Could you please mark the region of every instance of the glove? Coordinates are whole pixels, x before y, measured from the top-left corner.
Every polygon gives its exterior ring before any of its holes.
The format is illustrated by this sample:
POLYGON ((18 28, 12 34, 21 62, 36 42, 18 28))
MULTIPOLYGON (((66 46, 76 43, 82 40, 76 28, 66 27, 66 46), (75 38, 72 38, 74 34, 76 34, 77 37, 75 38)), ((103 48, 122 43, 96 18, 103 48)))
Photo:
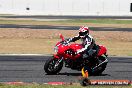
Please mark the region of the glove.
POLYGON ((70 44, 66 41, 63 41, 64 46, 65 45, 66 45, 70 44))
POLYGON ((80 52, 80 50, 77 50, 76 54, 79 54, 80 52))
POLYGON ((83 50, 78 50, 77 49, 76 54, 80 54, 82 51, 83 50))
POLYGON ((73 38, 70 38, 66 39, 67 42, 70 43, 72 39, 73 38))

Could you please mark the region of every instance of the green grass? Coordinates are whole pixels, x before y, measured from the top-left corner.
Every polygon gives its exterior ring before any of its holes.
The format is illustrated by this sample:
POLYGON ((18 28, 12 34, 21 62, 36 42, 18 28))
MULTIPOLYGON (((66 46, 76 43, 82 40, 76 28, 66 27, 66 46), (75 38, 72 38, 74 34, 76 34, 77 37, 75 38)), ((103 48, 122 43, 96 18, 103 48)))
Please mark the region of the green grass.
POLYGON ((40 20, 42 21, 32 20, 5 20, 1 19, 0 22, 0 24, 21 24, 19 23, 23 24, 21 23, 25 24, 29 24, 34 23, 35 25, 35 23, 39 24, 37 23, 43 24, 43 22, 46 23, 44 22, 51 23, 55 23, 62 24, 62 23, 64 24, 67 23, 65 24, 69 23, 70 25, 70 23, 74 24, 83 23, 91 23, 106 24, 132 24, 132 20, 122 20, 108 19, 75 19, 67 20, 53 21, 44 21, 40 20))
POLYGON ((0 24, 24 24, 28 23, 27 24, 31 23, 35 23, 40 21, 27 20, 0 20, 0 24))
POLYGON ((54 86, 56 85, 52 86, 54 85, 47 85, 41 84, 43 85, 35 84, 33 85, 0 85, 0 88, 132 88, 132 86, 89 86, 85 87, 78 85, 60 85, 54 86))
POLYGON ((132 20, 121 20, 107 19, 74 19, 72 20, 59 21, 55 21, 57 22, 70 23, 93 23, 106 24, 132 24, 132 20))

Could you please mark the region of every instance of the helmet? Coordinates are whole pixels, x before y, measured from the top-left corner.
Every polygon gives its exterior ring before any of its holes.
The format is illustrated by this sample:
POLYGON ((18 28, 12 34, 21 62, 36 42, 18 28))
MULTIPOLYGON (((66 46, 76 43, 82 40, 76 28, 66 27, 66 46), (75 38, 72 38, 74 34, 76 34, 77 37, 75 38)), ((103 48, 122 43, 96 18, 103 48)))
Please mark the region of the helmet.
POLYGON ((79 31, 79 35, 82 39, 83 38, 88 34, 89 34, 89 29, 90 28, 84 26, 80 27, 79 31))

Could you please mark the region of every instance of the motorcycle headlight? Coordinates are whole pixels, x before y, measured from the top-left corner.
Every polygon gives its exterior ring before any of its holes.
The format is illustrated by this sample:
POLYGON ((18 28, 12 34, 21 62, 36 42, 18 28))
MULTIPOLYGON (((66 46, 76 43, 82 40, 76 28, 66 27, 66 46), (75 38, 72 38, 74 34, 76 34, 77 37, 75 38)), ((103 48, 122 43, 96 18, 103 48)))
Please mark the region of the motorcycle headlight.
POLYGON ((58 52, 58 46, 55 46, 54 49, 55 52, 58 52))

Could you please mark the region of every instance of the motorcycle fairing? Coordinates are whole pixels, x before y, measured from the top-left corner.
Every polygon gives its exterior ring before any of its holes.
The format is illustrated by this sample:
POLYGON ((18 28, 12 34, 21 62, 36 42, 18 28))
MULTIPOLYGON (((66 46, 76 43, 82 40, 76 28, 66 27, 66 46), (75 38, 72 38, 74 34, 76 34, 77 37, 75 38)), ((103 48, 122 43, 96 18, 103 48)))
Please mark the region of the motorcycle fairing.
POLYGON ((104 46, 100 45, 99 46, 100 48, 97 56, 103 56, 101 55, 106 54, 107 50, 104 46))

